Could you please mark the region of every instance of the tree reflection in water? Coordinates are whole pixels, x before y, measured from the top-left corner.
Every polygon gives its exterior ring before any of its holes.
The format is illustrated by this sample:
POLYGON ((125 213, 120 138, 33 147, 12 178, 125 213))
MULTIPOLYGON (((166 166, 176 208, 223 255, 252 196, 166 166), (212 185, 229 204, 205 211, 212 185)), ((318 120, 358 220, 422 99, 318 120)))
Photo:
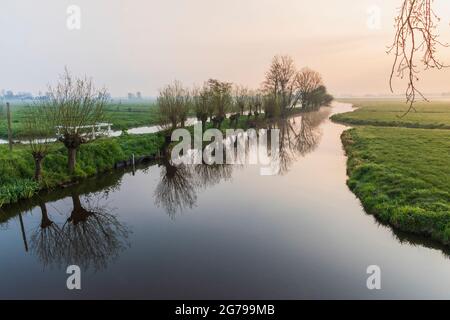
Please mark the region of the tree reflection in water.
MULTIPOLYGON (((231 179, 233 171, 238 165, 217 164, 211 165, 173 165, 167 156, 160 164, 162 168, 161 173, 161 179, 155 190, 155 204, 159 207, 164 208, 168 215, 173 219, 177 212, 181 212, 186 209, 191 209, 196 205, 198 189, 210 187, 221 182, 231 179)), ((299 156, 303 156, 314 150, 320 140, 321 132, 318 125, 324 120, 328 118, 330 112, 328 108, 317 111, 304 113, 301 116, 273 121, 267 127, 270 136, 271 129, 280 129, 280 133, 279 148, 280 174, 286 173, 289 169, 291 165, 299 156)), ((163 154, 169 155, 168 149, 163 154)), ((247 145, 246 152, 250 151, 247 145)), ((272 140, 268 137, 268 143, 272 140)), ((276 160, 272 157, 272 161, 276 160)))
POLYGON ((222 181, 231 179, 233 170, 233 166, 224 164, 220 164, 208 165, 204 164, 198 165, 172 165, 169 160, 165 160, 160 164, 164 167, 161 172, 161 179, 156 188, 155 193, 155 204, 159 207, 163 207, 171 218, 174 218, 177 212, 181 212, 186 209, 191 209, 196 205, 197 197, 197 193, 199 189, 209 187, 222 181))
POLYGON ((58 225, 51 220, 48 213, 46 204, 40 200, 39 205, 41 213, 41 221, 39 226, 31 237, 31 250, 36 253, 36 254, 43 264, 45 266, 57 261, 59 264, 61 259, 63 247, 63 241, 61 230, 58 225))
POLYGON ((173 218, 178 210, 181 211, 186 208, 191 208, 196 205, 197 195, 191 167, 187 165, 173 165, 167 158, 161 162, 162 169, 161 172, 161 179, 156 188, 155 193, 155 205, 164 207, 169 216, 173 218))
MULTIPOLYGON (((128 237, 130 232, 127 226, 120 222, 108 206, 106 201, 109 195, 117 186, 115 185, 97 193, 91 193, 81 199, 79 192, 73 191, 70 196, 72 208, 65 222, 60 223, 53 221, 48 211, 51 206, 43 201, 38 202, 41 213, 41 217, 39 225, 31 236, 31 249, 45 266, 55 265, 64 266, 75 264, 85 269, 93 268, 95 270, 106 268, 108 263, 119 255, 128 245, 128 237)), ((236 165, 219 164, 211 165, 183 165, 175 166, 167 159, 161 162, 161 179, 155 190, 155 203, 164 208, 170 217, 174 218, 177 212, 192 207, 196 205, 198 191, 231 179, 236 165)), ((328 117, 329 111, 325 109, 317 112, 305 113, 298 117, 274 121, 266 128, 271 129, 280 129, 280 139, 279 144, 281 169, 280 174, 287 172, 295 159, 314 150, 320 140, 321 134, 319 124, 328 117)))
MULTIPOLYGON (((315 149, 320 141, 322 134, 319 125, 326 119, 327 119, 331 111, 327 108, 323 108, 318 111, 304 113, 300 116, 286 119, 280 119, 272 124, 269 129, 280 129, 279 152, 278 157, 273 156, 272 161, 279 161, 280 165, 280 170, 279 174, 284 174, 288 172, 293 162, 300 157, 302 157, 311 152, 315 149)), ((270 144, 270 139, 267 140, 270 144)))
POLYGON ((47 206, 41 202, 40 207, 42 216, 40 225, 31 237, 32 245, 32 249, 44 266, 56 265, 57 266, 65 266, 73 264, 80 266, 83 270, 87 270, 91 268, 96 271, 107 267, 108 262, 112 260, 118 256, 120 252, 128 246, 127 241, 130 232, 127 226, 123 224, 117 219, 115 215, 110 213, 110 209, 105 205, 100 205, 100 199, 94 196, 86 197, 84 206, 79 195, 73 192, 71 196, 73 207, 71 213, 62 227, 51 220, 47 211, 47 206))
POLYGON ((202 164, 200 165, 195 165, 193 169, 195 173, 197 183, 195 184, 199 187, 206 188, 212 186, 221 182, 222 181, 227 181, 231 179, 233 171, 235 166, 231 165, 223 164, 216 164, 210 165, 202 164))

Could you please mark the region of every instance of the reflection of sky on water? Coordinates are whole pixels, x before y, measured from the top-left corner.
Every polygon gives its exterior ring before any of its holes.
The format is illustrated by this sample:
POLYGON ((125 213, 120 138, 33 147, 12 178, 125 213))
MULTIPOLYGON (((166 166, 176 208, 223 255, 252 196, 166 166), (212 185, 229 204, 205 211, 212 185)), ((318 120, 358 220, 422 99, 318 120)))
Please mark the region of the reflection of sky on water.
MULTIPOLYGON (((48 218, 63 228, 75 208, 85 208, 89 212, 102 213, 105 207, 110 228, 90 228, 88 232, 104 230, 95 236, 96 243, 80 238, 86 246, 97 246, 83 252, 92 266, 97 258, 108 257, 107 263, 95 272, 93 267, 83 273, 81 292, 69 292, 65 287, 65 269, 57 266, 46 267, 36 250, 33 235, 43 225, 48 225, 38 204, 22 211, 22 220, 30 251, 25 252, 19 216, 12 217, 0 229, 0 273, 9 275, 1 280, 0 297, 67 298, 152 298, 254 299, 267 298, 449 298, 448 287, 450 280, 449 259, 438 247, 413 237, 407 237, 379 224, 362 210, 360 203, 345 185, 346 177, 345 158, 339 136, 345 127, 326 120, 319 126, 320 137, 316 148, 289 163, 288 169, 283 175, 261 177, 258 166, 248 166, 213 168, 193 167, 187 172, 169 167, 162 162, 135 173, 114 174, 87 181, 72 195, 72 189, 60 191, 61 195, 47 201, 48 218), (382 291, 366 290, 366 267, 373 264, 380 265, 382 274, 382 291), (122 227, 114 227, 116 222, 127 228, 126 237, 122 227)), ((81 256, 65 254, 64 258, 77 260, 81 256)))

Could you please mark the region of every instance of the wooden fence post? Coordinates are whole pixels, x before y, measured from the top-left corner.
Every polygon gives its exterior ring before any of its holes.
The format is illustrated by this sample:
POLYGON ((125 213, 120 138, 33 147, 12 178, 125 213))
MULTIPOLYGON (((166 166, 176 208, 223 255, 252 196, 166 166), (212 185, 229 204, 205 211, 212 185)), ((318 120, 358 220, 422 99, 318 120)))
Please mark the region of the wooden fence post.
POLYGON ((6 104, 7 118, 8 134, 9 150, 12 151, 13 147, 12 133, 11 122, 11 118, 10 105, 8 101, 6 104))

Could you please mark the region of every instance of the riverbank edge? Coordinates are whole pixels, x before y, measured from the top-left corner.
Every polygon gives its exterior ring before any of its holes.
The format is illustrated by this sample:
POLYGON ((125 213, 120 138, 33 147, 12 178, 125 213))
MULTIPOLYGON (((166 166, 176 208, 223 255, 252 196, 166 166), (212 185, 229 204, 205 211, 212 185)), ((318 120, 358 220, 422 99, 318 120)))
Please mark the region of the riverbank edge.
POLYGON ((344 125, 361 126, 389 127, 393 128, 397 127, 401 127, 413 129, 450 129, 450 125, 442 124, 430 124, 410 123, 406 123, 399 121, 387 121, 367 120, 363 120, 348 118, 346 118, 346 114, 353 112, 353 111, 340 114, 336 114, 330 117, 333 122, 344 125))
MULTIPOLYGON (((81 146, 78 155, 77 166, 74 174, 68 175, 66 170, 67 160, 67 150, 58 142, 52 143, 52 152, 43 160, 43 170, 44 180, 39 184, 32 179, 34 170, 34 163, 30 152, 26 149, 28 145, 20 144, 16 145, 12 153, 6 152, 0 155, 0 208, 31 198, 41 191, 47 191, 57 188, 64 188, 81 182, 85 179, 93 176, 110 172, 115 169, 131 166, 133 155, 136 164, 144 162, 156 161, 160 159, 160 153, 165 143, 165 132, 161 132, 134 135, 128 134, 117 137, 104 137, 81 146)), ((237 124, 237 128, 248 129, 247 116, 241 116, 237 124)), ((222 125, 221 132, 231 128, 230 120, 226 119, 222 125)), ((193 132, 193 125, 185 128, 193 132)), ((207 122, 207 128, 212 127, 212 123, 207 122)), ((7 146, 0 146, 6 150, 7 146)), ((260 121, 265 121, 261 117, 260 121)))
POLYGON ((164 136, 160 132, 140 135, 127 135, 119 137, 102 138, 81 146, 78 152, 78 158, 75 172, 71 176, 67 172, 67 150, 59 143, 52 144, 52 153, 45 158, 43 164, 43 181, 37 183, 32 178, 34 170, 34 163, 30 153, 25 145, 15 148, 12 153, 6 151, 1 158, 2 162, 0 166, 1 177, 0 194, 0 208, 31 198, 39 192, 65 187, 77 184, 87 178, 100 174, 104 174, 113 170, 133 165, 133 156, 135 165, 145 162, 154 161, 160 159, 159 152, 164 144, 164 136))
MULTIPOLYGON (((136 164, 145 161, 159 160, 158 154, 161 150, 165 140, 164 133, 160 131, 155 133, 139 134, 127 134, 116 137, 105 137, 81 146, 79 152, 89 153, 89 156, 78 157, 77 164, 83 164, 84 159, 92 167, 86 172, 79 170, 72 175, 67 175, 65 168, 67 162, 66 149, 57 142, 54 143, 56 152, 59 158, 55 160, 53 156, 48 156, 43 160, 44 171, 50 171, 45 169, 49 162, 57 162, 57 170, 59 174, 54 178, 39 184, 33 180, 34 163, 29 152, 24 151, 27 145, 23 144, 16 144, 14 154, 6 154, 6 158, 10 157, 9 161, 13 163, 9 171, 10 175, 9 180, 16 180, 9 183, 4 183, 5 176, 1 161, 5 161, 5 155, 0 154, 0 210, 3 206, 14 204, 20 201, 29 199, 41 191, 47 191, 59 187, 76 184, 89 177, 108 172, 115 169, 130 166, 134 155, 136 164), (96 150, 87 150, 91 146, 116 141, 120 143, 107 146, 103 153, 96 150), (134 145, 130 149, 129 145, 124 152, 120 141, 127 138, 130 145, 134 145), (153 140, 157 140, 143 146, 136 142, 140 140, 153 140), (22 161, 25 157, 28 164, 22 164, 23 168, 18 169, 18 163, 22 161), (17 150, 22 150, 21 154, 17 154, 17 150), (116 158, 119 154, 124 154, 124 156, 116 158), (102 162, 101 166, 96 162, 102 162), (29 178, 23 178, 25 174, 29 178), (103 158, 98 161, 98 157, 103 158)), ((241 115, 236 125, 236 129, 248 129, 251 118, 246 115, 241 115)), ((288 116, 296 116, 313 110, 303 110, 299 108, 290 109, 288 116)), ((228 129, 233 129, 229 119, 225 119, 221 127, 223 133, 228 129)), ((250 122, 267 121, 262 116, 250 122)), ((212 124, 207 122, 206 129, 211 128, 212 124)), ((185 128, 193 132, 193 125, 185 128)), ((7 145, 0 145, 0 148, 7 148, 7 145)))
POLYGON ((353 109, 352 111, 341 113, 335 114, 330 117, 330 120, 336 123, 348 126, 371 126, 378 127, 401 128, 399 127, 414 129, 441 129, 445 130, 450 129, 450 125, 443 123, 431 123, 409 122, 405 122, 400 119, 398 120, 387 121, 385 120, 363 119, 356 119, 347 116, 360 109, 364 107, 347 102, 351 104, 353 109))
MULTIPOLYGON (((436 218, 434 222, 433 219, 424 219, 413 212, 409 212, 403 216, 399 216, 399 214, 392 213, 393 210, 388 209, 389 206, 383 201, 374 201, 373 197, 367 195, 363 190, 365 185, 372 181, 364 181, 363 177, 367 176, 368 172, 364 175, 357 172, 368 161, 358 156, 360 153, 356 150, 355 146, 357 138, 357 128, 350 128, 342 132, 341 136, 341 140, 346 157, 347 185, 350 189, 360 201, 365 211, 374 216, 382 223, 404 232, 414 234, 428 238, 438 242, 448 248, 450 245, 450 216, 443 222, 436 218), (435 227, 440 225, 441 228, 435 227)), ((370 171, 370 168, 365 168, 363 171, 370 171)))

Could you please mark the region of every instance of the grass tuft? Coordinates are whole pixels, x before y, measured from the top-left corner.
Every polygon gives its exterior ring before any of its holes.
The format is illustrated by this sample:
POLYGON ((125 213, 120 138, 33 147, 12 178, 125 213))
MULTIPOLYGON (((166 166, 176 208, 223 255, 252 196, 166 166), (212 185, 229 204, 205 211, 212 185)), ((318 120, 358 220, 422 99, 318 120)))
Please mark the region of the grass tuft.
POLYGON ((348 186, 360 199, 366 211, 378 217, 382 222, 390 224, 402 230, 428 236, 445 244, 450 245, 450 130, 432 130, 396 128, 358 127, 344 132, 341 137, 348 157, 347 168, 349 177, 348 186))

